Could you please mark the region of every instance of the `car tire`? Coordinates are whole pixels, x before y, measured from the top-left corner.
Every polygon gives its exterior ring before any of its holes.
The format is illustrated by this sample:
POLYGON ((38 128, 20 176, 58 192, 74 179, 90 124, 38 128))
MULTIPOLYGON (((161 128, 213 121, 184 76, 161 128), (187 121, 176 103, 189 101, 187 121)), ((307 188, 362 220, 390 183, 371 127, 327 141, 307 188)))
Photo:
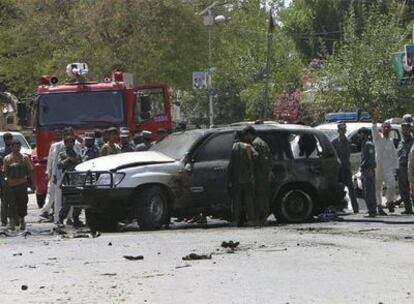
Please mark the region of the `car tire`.
POLYGON ((305 191, 300 189, 289 189, 281 195, 281 199, 277 201, 276 210, 276 218, 284 222, 291 222, 293 223, 304 222, 310 219, 313 214, 315 206, 311 195, 305 191))
POLYGON ((42 194, 36 193, 36 201, 39 209, 40 209, 44 206, 45 202, 46 194, 42 194))
POLYGON ((157 186, 150 186, 152 187, 147 187, 139 191, 136 197, 136 201, 138 205, 138 212, 137 217, 138 223, 141 229, 146 230, 155 230, 160 229, 162 225, 166 224, 169 218, 168 203, 167 196, 165 192, 161 187, 157 186))
POLYGON ((98 231, 107 232, 116 231, 117 229, 118 221, 109 215, 95 211, 90 209, 86 209, 85 213, 86 215, 86 221, 88 226, 91 230, 92 231, 98 231))

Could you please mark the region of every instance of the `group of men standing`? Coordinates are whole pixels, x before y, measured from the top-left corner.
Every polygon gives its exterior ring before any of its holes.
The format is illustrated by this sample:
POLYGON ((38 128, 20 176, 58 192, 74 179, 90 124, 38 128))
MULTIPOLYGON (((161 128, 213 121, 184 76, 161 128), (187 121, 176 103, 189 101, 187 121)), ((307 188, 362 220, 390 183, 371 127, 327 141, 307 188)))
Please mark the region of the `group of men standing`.
MULTIPOLYGON (((414 149, 412 148, 414 143, 412 121, 406 120, 401 126, 402 139, 396 150, 393 137, 391 135, 391 124, 388 122, 384 122, 381 127, 381 133, 378 129, 378 113, 373 114, 372 130, 363 126, 358 132, 361 143, 361 155, 360 170, 364 196, 368 211, 368 217, 374 217, 378 215, 387 215, 383 208, 386 207, 392 214, 395 210, 397 181, 402 202, 404 203, 405 209, 401 214, 413 214, 412 197, 412 193, 414 190, 414 149), (386 202, 385 207, 382 203, 382 199, 383 185, 386 189, 385 194, 386 202), (372 134, 372 142, 370 138, 372 134)), ((340 181, 344 183, 348 189, 349 195, 354 213, 358 213, 359 210, 352 180, 352 173, 350 160, 351 148, 351 144, 346 136, 346 124, 342 122, 338 122, 338 129, 339 137, 334 140, 333 143, 341 162, 340 175, 340 181)))
POLYGON ((53 215, 53 221, 59 226, 63 226, 65 218, 69 218, 67 222, 72 222, 75 227, 80 227, 84 225, 79 219, 81 211, 79 208, 69 208, 62 199, 62 192, 60 187, 65 171, 73 171, 79 163, 103 156, 127 152, 140 151, 148 150, 151 146, 151 139, 152 133, 149 131, 144 131, 134 136, 132 141, 128 129, 124 128, 118 129, 114 127, 109 128, 103 131, 97 130, 94 132, 85 133, 83 138, 75 135, 73 128, 69 128, 55 131, 55 142, 50 146, 47 163, 46 175, 48 179, 48 188, 44 205, 41 210, 41 217, 49 218, 53 215), (120 144, 118 146, 118 135, 120 144))
POLYGON ((249 226, 260 226, 265 225, 269 212, 269 194, 270 184, 273 177, 271 169, 271 153, 267 143, 256 135, 256 130, 250 125, 244 128, 242 132, 238 133, 232 149, 232 155, 230 165, 230 180, 231 194, 233 202, 232 217, 232 224, 239 227, 245 223, 249 226))

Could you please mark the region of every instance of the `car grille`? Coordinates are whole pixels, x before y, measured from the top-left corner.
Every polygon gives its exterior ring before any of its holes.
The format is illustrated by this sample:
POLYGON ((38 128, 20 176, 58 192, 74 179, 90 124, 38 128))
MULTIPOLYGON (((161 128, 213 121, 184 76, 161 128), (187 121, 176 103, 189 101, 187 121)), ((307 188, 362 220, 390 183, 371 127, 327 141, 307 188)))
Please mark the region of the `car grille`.
POLYGON ((97 180, 98 180, 100 173, 98 172, 67 172, 64 177, 62 181, 62 186, 70 186, 74 187, 87 186, 91 186, 95 185, 97 180))

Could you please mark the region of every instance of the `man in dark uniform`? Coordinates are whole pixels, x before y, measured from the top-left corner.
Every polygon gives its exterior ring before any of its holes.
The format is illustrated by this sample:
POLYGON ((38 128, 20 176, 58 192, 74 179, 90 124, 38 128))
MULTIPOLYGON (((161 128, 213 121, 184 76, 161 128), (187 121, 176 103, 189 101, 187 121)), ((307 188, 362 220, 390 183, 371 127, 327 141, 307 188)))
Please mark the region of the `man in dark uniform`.
POLYGON ((369 141, 368 137, 371 131, 367 128, 363 127, 358 132, 362 144, 361 159, 361 163, 360 167, 365 200, 368 210, 368 217, 375 217, 377 214, 376 210, 377 210, 376 192, 375 183, 375 170, 376 166, 375 151, 375 147, 373 143, 369 141))
MULTIPOLYGON (((414 140, 411 134, 411 130, 412 126, 410 123, 402 123, 402 134, 403 138, 399 144, 397 150, 399 161, 398 180, 399 189, 401 198, 404 203, 405 211, 401 214, 413 214, 413 210, 410 190, 410 186, 408 174, 408 166, 409 154, 412 147, 414 143, 414 140)), ((390 212, 394 212, 394 206, 388 206, 390 211, 390 212)))
MULTIPOLYGON (((2 227, 7 225, 8 203, 6 202, 6 198, 4 194, 5 183, 4 182, 4 178, 3 174, 1 174, 0 179, 1 194, 1 207, 0 211, 1 215, 1 223, 2 227)), ((2 167, 4 158, 12 152, 11 148, 13 140, 13 137, 11 133, 8 132, 4 133, 3 138, 5 146, 0 151, 0 167, 1 165, 2 167)))
POLYGON ((120 133, 120 141, 121 153, 128 152, 134 152, 135 150, 135 146, 132 145, 130 141, 129 131, 124 129, 120 133))
POLYGON ((254 177, 255 195, 254 199, 255 209, 255 219, 256 225, 265 225, 270 211, 269 206, 269 193, 270 183, 272 176, 272 156, 268 144, 256 135, 256 130, 251 126, 246 126, 243 131, 245 142, 252 145, 257 154, 254 160, 254 177))
POLYGON ((141 132, 138 132, 134 134, 133 139, 133 143, 135 147, 136 147, 142 143, 143 143, 142 134, 141 132))
POLYGON ((356 197, 354 186, 352 180, 352 173, 350 159, 351 149, 351 145, 350 141, 346 138, 346 124, 343 122, 338 122, 337 127, 339 136, 331 142, 332 143, 336 151, 341 162, 341 166, 339 172, 339 181, 345 185, 348 189, 348 192, 351 202, 354 214, 359 212, 359 208, 356 197))
POLYGON ((94 133, 86 133, 84 139, 84 148, 82 149, 81 156, 83 162, 92 159, 96 158, 100 156, 100 152, 98 148, 95 143, 94 133))
MULTIPOLYGON (((59 171, 60 169, 63 174, 68 171, 74 171, 75 167, 81 162, 81 156, 75 152, 74 148, 75 140, 74 136, 70 135, 65 135, 64 141, 65 149, 57 155, 57 167, 59 171)), ((63 225, 63 221, 67 216, 71 208, 66 203, 65 197, 63 197, 62 204, 62 208, 59 210, 55 210, 55 212, 58 212, 59 216, 58 226, 63 225)), ((73 208, 73 213, 74 227, 79 227, 83 225, 80 221, 79 217, 81 209, 77 208, 73 208)))
POLYGON ((144 130, 143 132, 142 130, 142 135, 143 143, 140 144, 136 146, 136 151, 145 151, 149 150, 152 146, 151 142, 152 132, 144 130))
POLYGON ((229 170, 230 182, 232 201, 232 226, 240 226, 242 223, 242 211, 244 206, 246 211, 247 223, 249 225, 254 225, 255 218, 254 197, 254 166, 253 162, 254 156, 258 154, 251 145, 241 141, 245 134, 239 133, 236 136, 236 140, 233 145, 230 165, 229 170))

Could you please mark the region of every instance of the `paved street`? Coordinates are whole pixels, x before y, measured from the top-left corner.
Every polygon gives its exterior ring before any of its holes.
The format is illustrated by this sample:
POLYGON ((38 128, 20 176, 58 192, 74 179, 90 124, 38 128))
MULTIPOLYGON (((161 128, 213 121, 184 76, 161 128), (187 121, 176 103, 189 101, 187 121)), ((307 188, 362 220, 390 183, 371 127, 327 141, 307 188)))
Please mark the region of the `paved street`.
POLYGON ((342 221, 279 226, 275 225, 263 228, 230 228, 225 223, 210 221, 207 226, 180 224, 169 230, 148 232, 132 231, 120 233, 105 233, 94 239, 89 234, 67 230, 67 235, 51 234, 52 224, 38 223, 36 206, 32 201, 28 229, 32 234, 27 236, 0 237, 1 281, 1 303, 232 303, 414 303, 413 268, 414 217, 398 215, 401 209, 397 209, 396 215, 367 220, 361 215, 345 215, 342 221), (211 255, 211 259, 185 261, 181 258, 191 253, 211 255), (234 252, 220 246, 221 242, 231 240, 241 242, 234 252), (143 260, 127 260, 122 256, 136 256, 143 255, 143 260))

